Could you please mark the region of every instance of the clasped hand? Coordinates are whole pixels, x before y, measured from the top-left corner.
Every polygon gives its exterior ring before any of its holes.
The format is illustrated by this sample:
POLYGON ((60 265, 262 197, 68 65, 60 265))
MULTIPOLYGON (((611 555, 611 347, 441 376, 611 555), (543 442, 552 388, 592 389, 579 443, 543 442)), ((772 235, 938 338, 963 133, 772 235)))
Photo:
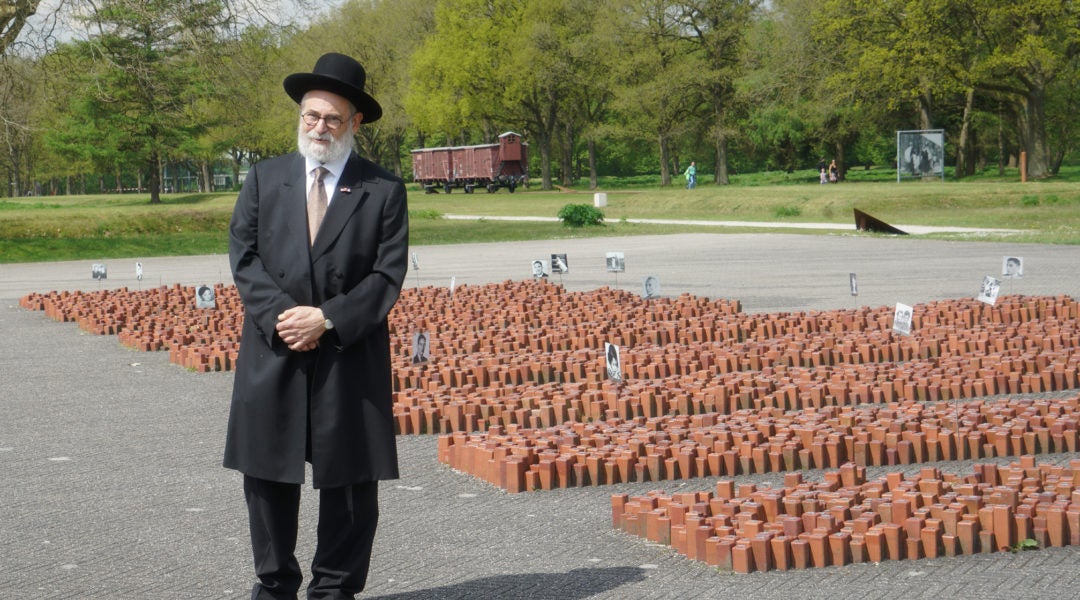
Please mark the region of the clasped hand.
POLYGON ((279 315, 276 329, 279 335, 292 351, 309 351, 317 348, 319 339, 325 332, 325 316, 320 308, 308 306, 296 306, 285 311, 279 315))

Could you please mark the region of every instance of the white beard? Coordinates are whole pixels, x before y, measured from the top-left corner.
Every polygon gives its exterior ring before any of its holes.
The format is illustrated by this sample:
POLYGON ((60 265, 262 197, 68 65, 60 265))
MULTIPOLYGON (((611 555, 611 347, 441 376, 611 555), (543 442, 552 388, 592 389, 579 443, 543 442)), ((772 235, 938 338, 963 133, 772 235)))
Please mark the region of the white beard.
POLYGON ((344 135, 340 138, 335 137, 332 133, 328 131, 320 135, 313 130, 305 133, 302 123, 298 128, 297 143, 299 152, 305 157, 324 164, 337 161, 346 157, 352 149, 352 136, 344 135), (316 144, 312 141, 321 139, 330 142, 325 146, 316 144))

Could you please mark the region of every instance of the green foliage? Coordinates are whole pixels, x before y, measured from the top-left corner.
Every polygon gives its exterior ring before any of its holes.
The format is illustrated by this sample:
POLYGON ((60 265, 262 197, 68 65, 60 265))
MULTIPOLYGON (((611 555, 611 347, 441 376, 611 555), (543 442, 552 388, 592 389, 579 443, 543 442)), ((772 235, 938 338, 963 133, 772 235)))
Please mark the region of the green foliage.
POLYGON ((1010 549, 1011 552, 1016 553, 1028 550, 1038 550, 1039 548, 1037 541, 1035 539, 1027 538, 1028 539, 1018 540, 1010 549))
POLYGON ((590 205, 584 204, 566 204, 559 212, 557 216, 562 221, 565 226, 578 228, 588 226, 593 226, 602 225, 604 220, 604 214, 600 209, 590 205))
POLYGON ((800 208, 796 206, 780 206, 775 209, 774 214, 777 218, 794 217, 799 217, 802 213, 800 208))
MULTIPOLYGON (((295 144, 295 104, 280 90, 283 75, 309 69, 318 55, 330 49, 357 56, 368 70, 368 87, 386 109, 381 123, 360 128, 359 152, 395 172, 406 174, 409 148, 489 142, 507 129, 524 133, 530 146, 532 178, 579 188, 594 164, 602 189, 625 189, 620 176, 640 176, 655 190, 669 187, 691 159, 698 162, 699 183, 707 188, 713 178, 742 185, 800 185, 817 179, 809 169, 822 157, 843 162, 847 181, 886 181, 895 156, 895 130, 928 127, 946 129, 948 170, 958 161, 961 130, 966 134, 964 177, 977 168, 993 171, 1027 151, 1032 180, 1070 166, 1080 145, 1080 77, 1074 50, 1080 46, 1080 16, 1072 3, 884 3, 865 0, 717 0, 708 2, 565 0, 409 0, 355 2, 281 26, 243 21, 245 0, 102 0, 85 12, 65 2, 58 18, 86 19, 68 30, 79 32, 42 56, 18 57, 0 67, 0 120, 13 126, 0 129, 0 194, 79 189, 152 188, 160 165, 196 172, 210 160, 230 161, 236 182, 245 163, 291 150, 295 144)), ((1054 204, 1056 198, 1040 192, 1032 209, 1054 204)), ((803 218, 821 211, 801 204, 803 218)), ((1072 202, 1075 194, 1063 192, 1058 204, 1072 202)))
POLYGON ((1039 201, 1038 196, 1026 195, 1021 198, 1021 204, 1024 206, 1039 206, 1039 201))

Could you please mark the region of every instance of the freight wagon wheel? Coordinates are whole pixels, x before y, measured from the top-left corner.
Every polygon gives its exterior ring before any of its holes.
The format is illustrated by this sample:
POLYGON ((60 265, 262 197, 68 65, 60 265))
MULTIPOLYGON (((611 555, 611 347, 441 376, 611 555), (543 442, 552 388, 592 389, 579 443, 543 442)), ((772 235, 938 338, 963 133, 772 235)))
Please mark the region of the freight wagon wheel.
POLYGON ((510 193, 514 193, 514 192, 516 188, 516 184, 512 182, 510 184, 509 182, 508 188, 510 193))
POLYGON ((464 190, 466 194, 472 194, 474 189, 473 185, 469 184, 464 187, 464 190))
POLYGON ((489 183, 486 187, 488 193, 495 193, 498 189, 496 185, 492 183, 489 183))
POLYGON ((453 188, 453 187, 450 183, 446 183, 444 186, 444 193, 449 194, 450 194, 453 188))

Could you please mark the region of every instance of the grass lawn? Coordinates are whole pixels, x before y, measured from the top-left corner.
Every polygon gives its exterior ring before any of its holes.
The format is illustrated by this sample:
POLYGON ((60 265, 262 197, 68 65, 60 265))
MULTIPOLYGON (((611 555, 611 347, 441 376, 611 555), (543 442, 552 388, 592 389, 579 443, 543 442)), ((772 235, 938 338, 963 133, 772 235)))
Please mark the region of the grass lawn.
MULTIPOLYGON (((440 217, 447 214, 554 217, 565 204, 593 204, 593 191, 585 187, 547 192, 537 189, 477 193, 427 194, 410 184, 411 243, 415 245, 675 233, 692 231, 731 232, 719 227, 632 224, 623 219, 654 219, 736 221, 824 222, 847 226, 853 223, 852 208, 857 208, 891 224, 1019 229, 1023 233, 980 236, 980 240, 1068 244, 1080 244, 1080 167, 1046 181, 1020 183, 1017 177, 982 175, 960 181, 895 181, 895 171, 883 169, 850 171, 848 183, 820 186, 813 171, 734 176, 731 185, 719 186, 700 180, 697 190, 683 190, 680 179, 672 187, 660 187, 656 178, 606 179, 599 183, 607 198, 604 226, 575 229, 552 223, 489 221, 450 221, 440 217)), ((143 194, 14 198, 0 199, 0 263, 223 253, 227 251, 227 226, 237 194, 231 193, 164 195, 162 204, 152 206, 143 194)), ((967 239, 963 234, 933 234, 935 238, 967 239)))

